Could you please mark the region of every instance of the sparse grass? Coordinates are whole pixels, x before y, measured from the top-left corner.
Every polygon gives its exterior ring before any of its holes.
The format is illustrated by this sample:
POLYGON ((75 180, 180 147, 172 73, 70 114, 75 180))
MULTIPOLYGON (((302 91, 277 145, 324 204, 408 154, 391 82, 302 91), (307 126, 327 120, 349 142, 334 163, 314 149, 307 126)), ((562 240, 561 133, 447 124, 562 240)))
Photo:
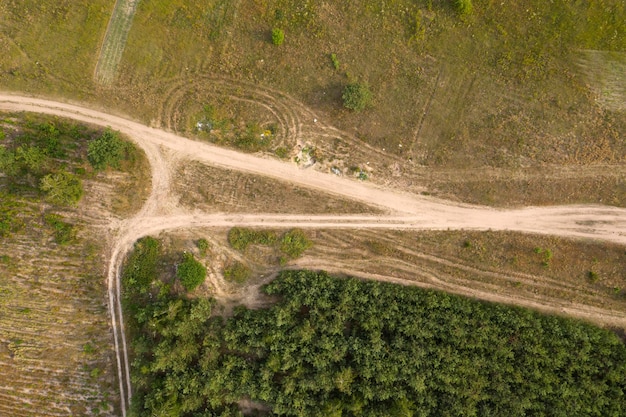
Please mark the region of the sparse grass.
MULTIPOLYGON (((1 113, 0 118, 3 135, 0 143, 4 156, 12 153, 16 157, 0 168, 0 244, 4 255, 0 258, 0 298, 12 300, 9 304, 0 303, 0 340, 12 340, 8 350, 0 346, 0 374, 12 384, 0 386, 0 414, 15 415, 31 415, 34 408, 40 416, 69 414, 86 415, 93 404, 97 402, 99 415, 115 415, 115 379, 110 354, 109 323, 107 318, 101 253, 103 253, 101 229, 96 237, 85 219, 110 215, 111 208, 106 199, 95 190, 106 190, 107 173, 95 174, 86 162, 87 142, 103 132, 67 120, 24 113, 16 114, 1 113), (42 190, 50 194, 58 184, 46 183, 46 178, 75 186, 70 193, 60 194, 44 203, 42 190), (77 200, 83 192, 81 181, 89 184, 77 208, 68 209, 65 205, 77 200), (98 209, 93 208, 85 200, 97 200, 98 209), (54 178, 61 175, 69 178, 54 178)), ((139 165, 145 158, 137 153, 121 162, 120 169, 139 165)), ((142 190, 126 190, 130 193, 145 195, 142 190)), ((117 171, 117 176, 127 179, 124 173, 117 171)), ((129 154, 135 152, 133 147, 129 147, 129 154)))

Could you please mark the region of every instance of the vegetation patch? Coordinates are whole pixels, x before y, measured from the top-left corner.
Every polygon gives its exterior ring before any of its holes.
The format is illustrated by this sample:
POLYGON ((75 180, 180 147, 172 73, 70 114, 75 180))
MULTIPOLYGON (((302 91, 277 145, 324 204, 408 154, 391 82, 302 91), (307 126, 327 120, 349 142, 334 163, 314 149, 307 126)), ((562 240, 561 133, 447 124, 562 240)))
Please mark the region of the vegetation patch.
POLYGON ((197 261, 191 253, 184 253, 183 256, 182 262, 177 265, 177 270, 176 274, 184 288, 188 291, 192 291, 204 282, 207 273, 206 268, 203 264, 197 261))
POLYGON ((76 237, 76 227, 70 223, 63 221, 63 217, 57 214, 49 213, 44 216, 45 223, 53 229, 54 237, 55 242, 61 245, 64 245, 75 241, 76 237))
POLYGON ((305 250, 309 249, 312 245, 312 243, 307 237, 303 230, 299 229, 292 229, 283 235, 280 241, 280 250, 284 253, 290 258, 294 259, 300 257, 305 250))
POLYGON ((271 33, 272 37, 272 43, 277 46, 281 45, 284 41, 284 32, 282 29, 278 28, 274 28, 271 33))
POLYGON ((117 132, 107 129, 101 136, 89 143, 87 156, 90 163, 96 170, 101 170, 108 167, 119 168, 121 162, 124 156, 127 147, 125 142, 122 141, 117 132))
POLYGON ((132 405, 134 416, 151 416, 175 408, 184 416, 200 412, 221 415, 238 415, 237 401, 246 398, 265 404, 273 415, 515 415, 548 414, 557 409, 568 415, 620 415, 626 412, 623 397, 626 392, 626 347, 615 334, 579 321, 543 315, 528 310, 480 302, 435 291, 352 279, 336 279, 322 272, 285 271, 264 289, 267 294, 282 297, 274 307, 262 310, 237 309, 234 316, 224 321, 219 317, 211 317, 211 300, 166 296, 146 303, 130 318, 138 327, 132 343, 136 357, 132 369, 135 392, 132 405))
POLYGON ((285 263, 289 259, 294 259, 300 257, 304 251, 310 248, 313 244, 301 229, 293 229, 289 230, 279 237, 274 231, 263 230, 259 230, 237 227, 232 227, 228 234, 228 243, 235 249, 243 252, 247 249, 249 245, 257 245, 272 246, 282 254, 281 263, 285 263))
POLYGON ((64 171, 63 171, 52 174, 48 174, 41 179, 40 188, 45 193, 48 200, 55 204, 74 206, 78 203, 83 194, 83 188, 81 179, 74 174, 64 171))
POLYGON ((272 231, 255 230, 247 228, 237 227, 232 227, 228 233, 228 243, 235 249, 241 251, 245 251, 249 245, 255 244, 262 245, 274 245, 278 239, 276 233, 272 231))
POLYGON ((239 283, 243 283, 247 281, 251 276, 251 272, 250 268, 243 263, 239 261, 234 261, 229 265, 224 268, 223 274, 225 279, 232 282, 239 283))
POLYGON ((358 112, 363 110, 370 105, 372 98, 372 94, 367 83, 351 83, 346 86, 342 94, 343 104, 345 108, 358 112))

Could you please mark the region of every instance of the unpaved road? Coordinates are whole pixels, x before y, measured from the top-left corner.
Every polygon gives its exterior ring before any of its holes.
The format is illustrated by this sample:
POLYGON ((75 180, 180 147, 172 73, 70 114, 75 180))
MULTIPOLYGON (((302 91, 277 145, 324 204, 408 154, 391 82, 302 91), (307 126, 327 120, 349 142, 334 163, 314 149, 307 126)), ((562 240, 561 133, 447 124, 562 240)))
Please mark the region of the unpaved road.
POLYGON ((126 343, 123 331, 123 319, 120 302, 119 272, 123 257, 138 238, 166 230, 195 227, 228 227, 237 225, 276 227, 422 229, 445 229, 504 230, 596 239, 626 244, 626 209, 598 206, 533 207, 514 210, 499 210, 486 207, 459 204, 382 188, 374 184, 355 181, 311 170, 302 170, 291 164, 220 148, 203 142, 194 141, 117 116, 76 105, 0 93, 0 110, 36 112, 70 118, 86 123, 111 127, 127 135, 144 150, 151 165, 152 177, 152 192, 142 210, 133 217, 122 221, 112 219, 110 230, 114 242, 111 249, 108 276, 109 303, 119 375, 122 414, 126 416, 126 408, 131 396, 131 390, 126 343), (170 181, 173 165, 186 160, 195 160, 215 166, 261 175, 369 204, 384 210, 389 214, 372 216, 362 215, 343 215, 209 214, 183 211, 171 200, 170 181))

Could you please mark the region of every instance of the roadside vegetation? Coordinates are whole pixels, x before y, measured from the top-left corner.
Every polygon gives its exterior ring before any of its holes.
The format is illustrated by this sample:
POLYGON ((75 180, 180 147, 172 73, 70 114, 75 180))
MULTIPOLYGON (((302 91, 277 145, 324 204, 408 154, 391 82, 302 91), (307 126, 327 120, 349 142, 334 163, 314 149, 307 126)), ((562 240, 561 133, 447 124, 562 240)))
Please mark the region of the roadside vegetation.
POLYGON ((163 291, 156 274, 148 286, 123 283, 135 358, 131 369, 135 386, 131 416, 152 416, 167 412, 188 417, 202 411, 211 415, 240 415, 239 400, 252 399, 259 415, 438 415, 509 415, 538 414, 561 410, 569 415, 619 415, 624 413, 623 395, 626 391, 626 346, 615 334, 579 321, 543 315, 527 310, 480 302, 440 292, 373 282, 334 278, 322 272, 284 271, 263 290, 280 299, 272 308, 258 310, 236 309, 234 316, 226 319, 214 315, 214 300, 188 297, 184 294, 163 291))
POLYGON ((299 257, 308 249, 313 245, 302 229, 292 229, 285 232, 280 236, 275 232, 268 230, 257 230, 239 227, 232 227, 228 233, 228 243, 235 249, 244 252, 251 245, 261 245, 271 247, 279 254, 278 257, 279 263, 283 265, 289 261, 299 257))

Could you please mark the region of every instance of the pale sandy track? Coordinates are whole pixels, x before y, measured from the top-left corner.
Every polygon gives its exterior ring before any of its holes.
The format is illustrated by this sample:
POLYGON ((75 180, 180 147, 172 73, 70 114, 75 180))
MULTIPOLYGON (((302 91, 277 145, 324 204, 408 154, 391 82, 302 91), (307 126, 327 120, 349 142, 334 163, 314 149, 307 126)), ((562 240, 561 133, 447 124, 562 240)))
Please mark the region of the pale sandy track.
POLYGON ((626 244, 626 209, 598 206, 532 207, 514 210, 498 210, 486 207, 459 204, 433 198, 413 195, 396 190, 383 189, 375 184, 360 182, 310 170, 302 170, 291 164, 220 148, 206 143, 193 141, 172 133, 148 127, 133 121, 80 106, 14 95, 0 94, 0 110, 29 111, 71 118, 86 123, 111 127, 126 134, 144 150, 151 165, 152 177, 152 193, 141 211, 131 219, 111 222, 112 244, 108 274, 109 303, 119 377, 122 415, 126 416, 126 408, 131 396, 129 369, 120 299, 119 273, 123 257, 139 237, 167 230, 197 227, 228 227, 236 225, 271 227, 417 229, 439 229, 506 230, 602 240, 626 244), (171 162, 166 159, 165 154, 174 155, 177 161, 195 160, 215 166, 247 172, 289 182, 346 198, 357 200, 387 211, 388 215, 368 216, 363 215, 213 214, 184 212, 171 202, 170 189, 171 162))

